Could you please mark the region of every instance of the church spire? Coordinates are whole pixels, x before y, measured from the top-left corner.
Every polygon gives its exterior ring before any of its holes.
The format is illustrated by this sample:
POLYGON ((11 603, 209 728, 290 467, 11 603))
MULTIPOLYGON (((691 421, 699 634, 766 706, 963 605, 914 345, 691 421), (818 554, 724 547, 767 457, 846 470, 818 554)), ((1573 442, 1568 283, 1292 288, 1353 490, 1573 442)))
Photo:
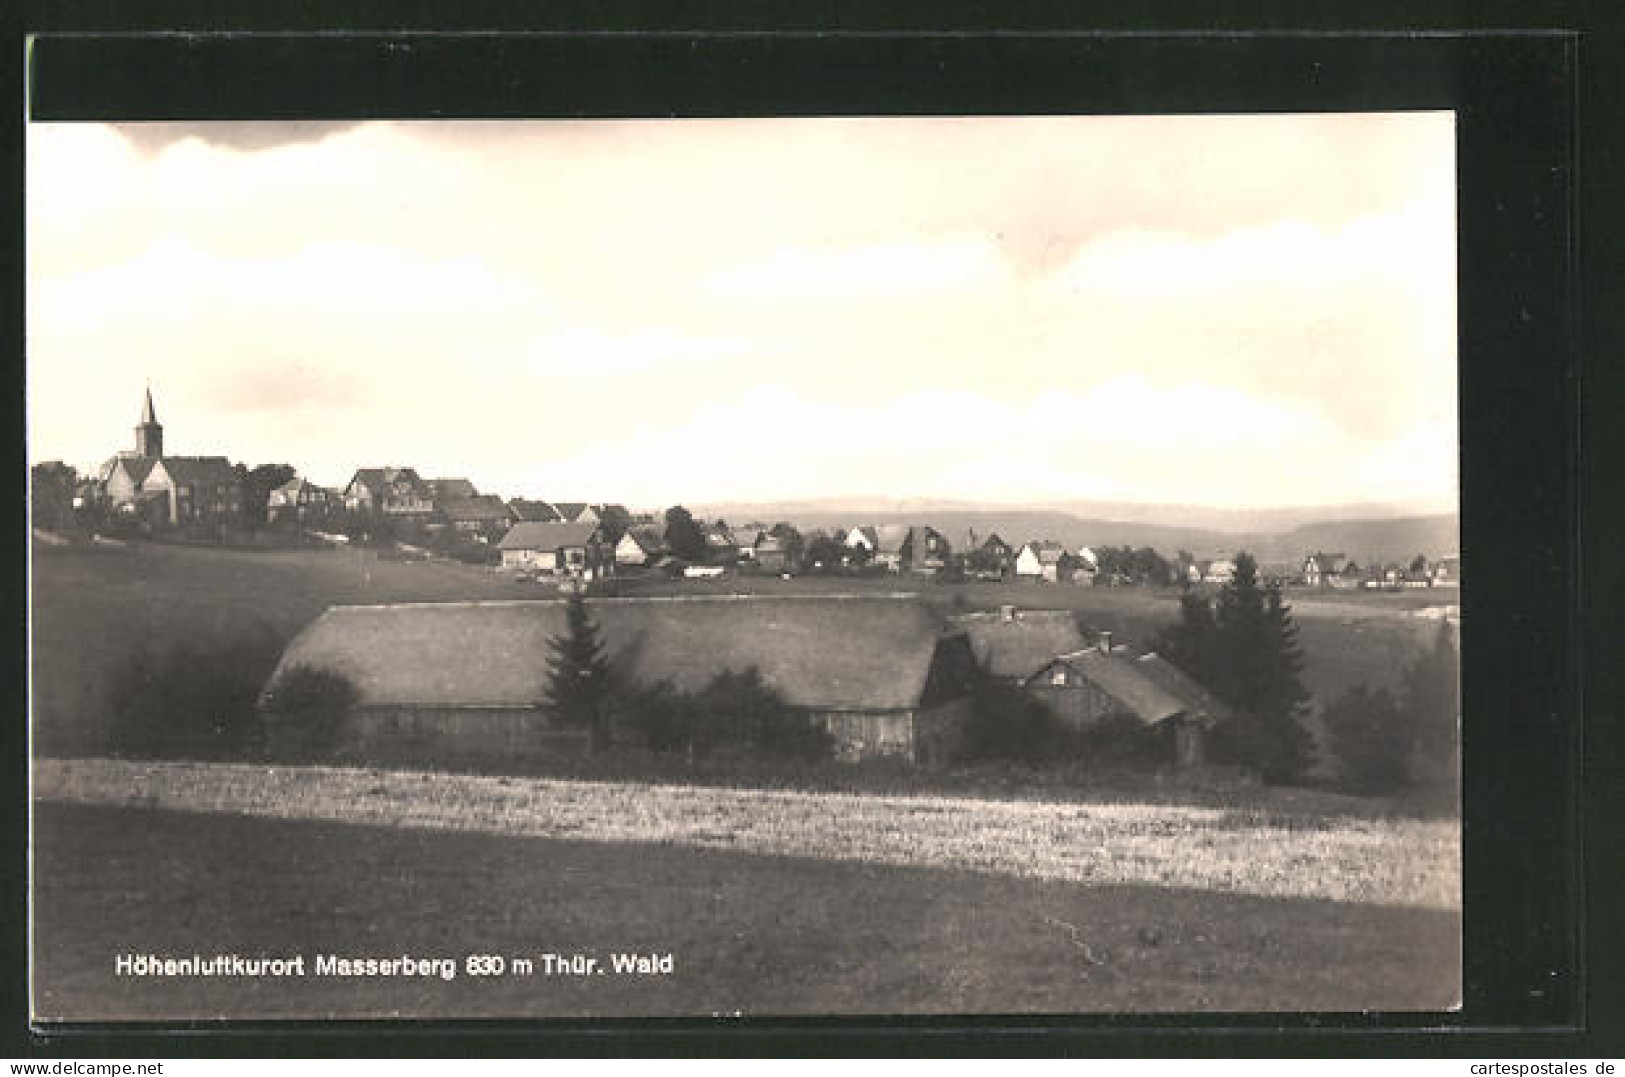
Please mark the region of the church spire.
POLYGON ((163 436, 162 427, 156 419, 150 387, 148 385, 145 395, 141 421, 136 428, 136 454, 144 458, 155 459, 163 457, 163 436))

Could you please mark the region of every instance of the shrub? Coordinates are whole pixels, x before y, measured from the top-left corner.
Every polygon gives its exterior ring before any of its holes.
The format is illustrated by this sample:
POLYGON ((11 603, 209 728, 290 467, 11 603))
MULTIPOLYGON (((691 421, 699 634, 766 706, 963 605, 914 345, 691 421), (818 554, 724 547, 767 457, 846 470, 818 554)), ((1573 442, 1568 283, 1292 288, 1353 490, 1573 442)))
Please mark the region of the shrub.
POLYGON ((650 751, 702 756, 718 751, 800 761, 824 760, 833 755, 834 739, 829 731, 785 702, 763 679, 753 666, 742 672, 722 671, 698 692, 686 693, 665 682, 631 693, 619 707, 624 723, 636 731, 650 751))
POLYGON ((343 721, 360 696, 354 684, 342 674, 323 668, 296 666, 285 671, 265 701, 267 715, 269 752, 276 758, 302 761, 329 758, 340 743, 343 721))
POLYGON ((962 731, 955 759, 960 765, 1007 760, 1033 766, 1055 758, 1058 750, 1063 748, 1067 739, 1049 709, 1024 690, 995 678, 984 671, 978 674, 972 684, 969 717, 962 731))
POLYGON ((1410 778, 1407 763, 1412 748, 1412 734, 1407 718, 1393 697, 1384 689, 1372 690, 1362 685, 1348 690, 1327 706, 1322 717, 1345 787, 1353 792, 1379 796, 1405 788, 1410 778))
POLYGON ((113 720, 108 748, 115 754, 148 757, 250 758, 257 755, 262 745, 260 725, 255 709, 255 700, 274 667, 280 647, 276 638, 264 633, 250 638, 204 644, 183 642, 161 653, 142 646, 130 655, 109 681, 108 707, 113 720))

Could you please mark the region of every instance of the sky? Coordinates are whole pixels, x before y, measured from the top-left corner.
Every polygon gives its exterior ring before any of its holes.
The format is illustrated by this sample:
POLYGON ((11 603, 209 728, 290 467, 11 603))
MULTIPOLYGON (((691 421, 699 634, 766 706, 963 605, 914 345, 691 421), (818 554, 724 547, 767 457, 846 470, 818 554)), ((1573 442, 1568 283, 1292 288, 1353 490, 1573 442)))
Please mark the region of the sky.
POLYGON ((29 457, 89 467, 132 444, 143 390, 150 384, 169 453, 291 464, 312 481, 341 487, 359 466, 413 465, 423 477, 465 477, 496 494, 635 505, 869 496, 1014 504, 1094 499, 1249 508, 1400 502, 1456 506, 1454 135, 1449 112, 1335 115, 298 123, 30 124, 26 138, 29 457))

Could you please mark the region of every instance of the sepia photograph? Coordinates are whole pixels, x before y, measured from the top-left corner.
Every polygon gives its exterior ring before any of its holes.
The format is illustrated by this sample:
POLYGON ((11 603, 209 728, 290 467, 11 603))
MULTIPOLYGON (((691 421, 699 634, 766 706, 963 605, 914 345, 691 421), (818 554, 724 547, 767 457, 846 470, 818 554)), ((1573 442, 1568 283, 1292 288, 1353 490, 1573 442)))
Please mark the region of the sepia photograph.
POLYGON ((30 121, 25 128, 30 806, 29 999, 36 1023, 308 1020, 1458 1012, 1463 1002, 1456 114, 1430 111, 589 119, 30 121))

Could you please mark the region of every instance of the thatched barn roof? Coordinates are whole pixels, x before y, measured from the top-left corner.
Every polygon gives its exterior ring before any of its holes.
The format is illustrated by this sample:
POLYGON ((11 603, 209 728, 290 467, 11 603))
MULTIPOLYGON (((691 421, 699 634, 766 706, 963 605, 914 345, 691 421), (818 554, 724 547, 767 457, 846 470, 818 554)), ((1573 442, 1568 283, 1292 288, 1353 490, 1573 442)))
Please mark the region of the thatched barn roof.
MULTIPOLYGON (((610 659, 638 684, 669 681, 680 689, 697 690, 719 672, 753 667, 794 706, 831 710, 898 710, 919 706, 942 632, 941 619, 919 600, 904 596, 721 596, 587 600, 610 659)), ((301 665, 334 670, 350 678, 360 692, 360 706, 519 707, 541 704, 552 652, 548 642, 565 634, 565 602, 554 600, 331 607, 288 645, 266 690, 271 693, 285 670, 301 665)))
POLYGON ((1007 610, 960 615, 951 622, 966 631, 977 663, 996 677, 1025 678, 1045 666, 1059 655, 1080 650, 1086 643, 1070 611, 1030 610, 1007 610))

